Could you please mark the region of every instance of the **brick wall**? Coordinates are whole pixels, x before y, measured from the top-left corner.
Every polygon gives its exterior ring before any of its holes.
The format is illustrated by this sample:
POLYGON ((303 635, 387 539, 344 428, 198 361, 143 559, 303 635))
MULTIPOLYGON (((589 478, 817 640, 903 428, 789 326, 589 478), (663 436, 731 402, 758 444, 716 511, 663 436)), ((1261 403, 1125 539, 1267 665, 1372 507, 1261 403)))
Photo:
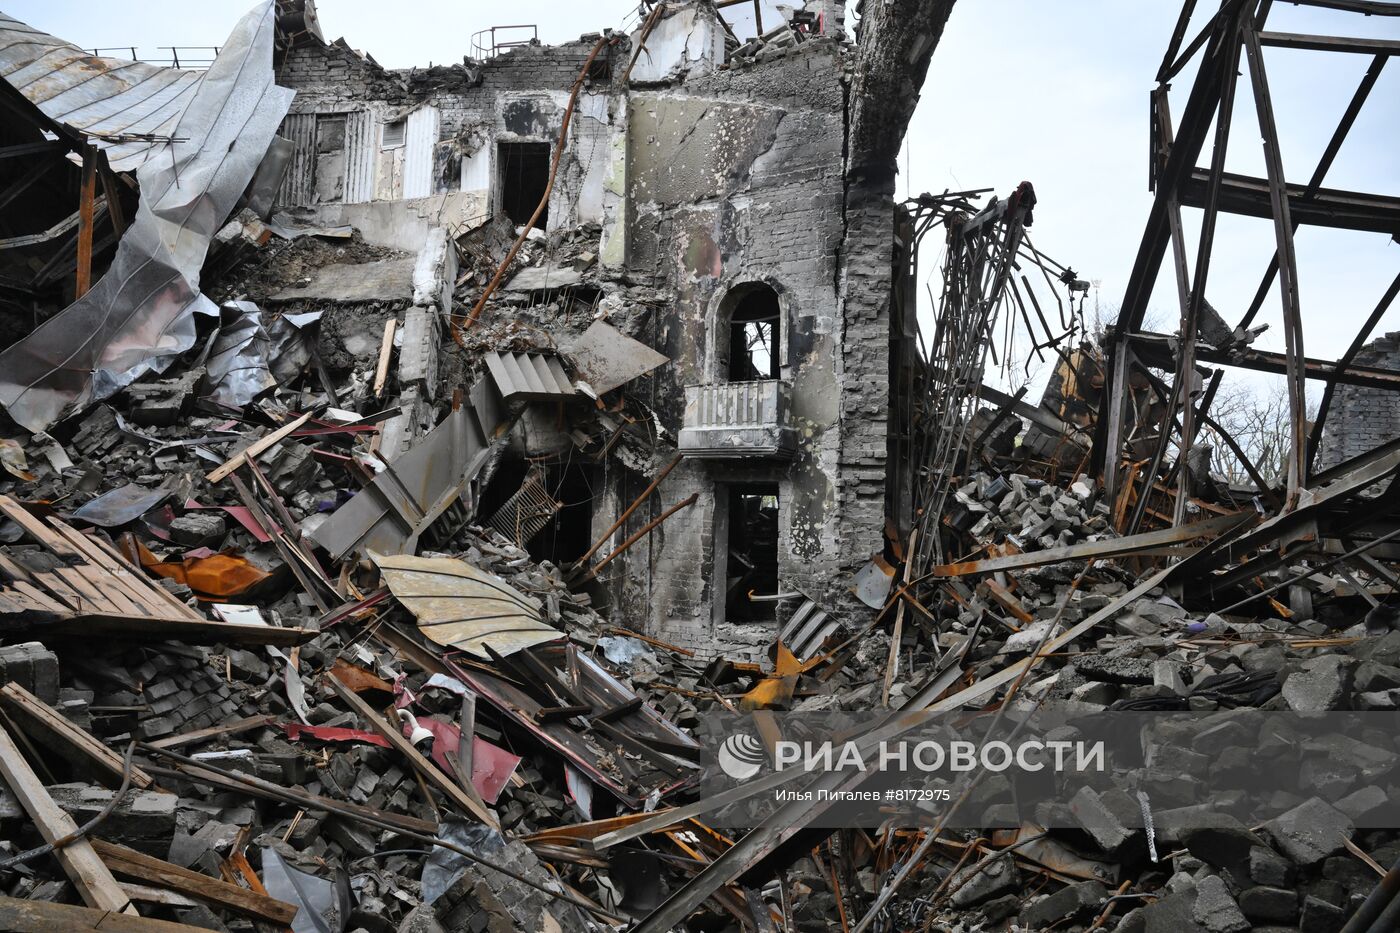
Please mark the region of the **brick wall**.
MULTIPOLYGON (((1400 437, 1400 409, 1393 392, 1375 388, 1340 385, 1335 390, 1316 459, 1316 470, 1325 469, 1400 437)), ((1400 370, 1400 332, 1390 332, 1366 345, 1356 356, 1355 364, 1400 370)))

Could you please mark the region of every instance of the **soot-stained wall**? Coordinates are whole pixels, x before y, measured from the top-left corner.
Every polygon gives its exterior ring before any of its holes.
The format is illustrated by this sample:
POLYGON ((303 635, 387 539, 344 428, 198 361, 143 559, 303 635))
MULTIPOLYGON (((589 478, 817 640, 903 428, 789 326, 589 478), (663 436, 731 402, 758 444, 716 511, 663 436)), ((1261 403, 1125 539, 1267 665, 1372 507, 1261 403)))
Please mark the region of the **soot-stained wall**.
MULTIPOLYGON (((659 348, 675 361, 657 391, 658 404, 669 423, 680 422, 683 386, 726 381, 719 369, 725 330, 725 295, 738 286, 762 282, 777 291, 782 317, 782 377, 789 385, 799 450, 791 462, 744 458, 686 461, 665 481, 667 503, 697 492, 698 504, 674 516, 652 540, 646 560, 633 562, 628 571, 649 574, 649 585, 633 585, 634 611, 644 611, 660 637, 707 654, 770 644, 772 624, 731 624, 724 619, 724 555, 714 553, 724 522, 724 483, 777 482, 780 508, 779 569, 783 592, 801 591, 834 610, 844 603, 850 575, 881 549, 882 512, 854 515, 841 507, 843 436, 851 427, 843 417, 853 384, 852 360, 870 369, 870 382, 888 381, 887 331, 857 355, 842 341, 846 330, 838 276, 843 227, 844 54, 836 42, 811 42, 778 57, 744 68, 717 70, 666 85, 631 90, 628 101, 625 274, 637 280, 664 282, 675 294, 674 310, 661 327, 659 348)), ((866 468, 883 480, 883 431, 870 439, 866 468)), ((861 403, 882 407, 879 395, 861 403)))
MULTIPOLYGON (((869 613, 850 597, 851 576, 883 547, 894 206, 886 196, 852 202, 844 170, 850 44, 821 37, 755 61, 725 64, 714 10, 696 3, 662 20, 629 83, 619 80, 632 51, 625 40, 613 49, 612 77, 594 82, 580 98, 549 212, 551 230, 600 223, 599 285, 618 309, 612 322, 673 361, 626 390, 653 408, 672 439, 682 429, 685 387, 720 382, 733 290, 764 285, 779 296, 781 378, 788 388, 798 449, 790 460, 747 457, 684 460, 614 536, 614 546, 693 492, 698 500, 632 546, 608 571, 613 619, 706 655, 758 652, 773 642, 774 623, 734 623, 724 618, 726 497, 733 484, 776 484, 779 495, 779 589, 807 594, 830 612, 869 613), (840 255, 849 218, 856 209, 888 222, 868 224, 852 258, 840 255)), ((391 73, 336 45, 292 51, 281 80, 299 90, 294 116, 369 112, 378 128, 428 106, 433 112, 432 196, 421 202, 403 202, 404 155, 376 155, 375 203, 315 205, 322 218, 400 236, 404 216, 445 224, 493 210, 491 155, 499 141, 554 142, 570 87, 592 43, 570 45, 521 49, 480 64, 391 73)), ((610 463, 594 496, 593 532, 601 534, 655 475, 610 463)))

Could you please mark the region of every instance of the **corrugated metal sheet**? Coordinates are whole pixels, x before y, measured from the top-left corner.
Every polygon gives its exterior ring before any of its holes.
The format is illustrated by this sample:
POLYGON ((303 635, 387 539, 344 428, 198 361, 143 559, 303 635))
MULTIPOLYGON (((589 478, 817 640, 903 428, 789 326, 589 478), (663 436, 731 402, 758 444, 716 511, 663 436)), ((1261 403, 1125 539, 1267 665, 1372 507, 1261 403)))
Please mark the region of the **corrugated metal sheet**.
POLYGON ((345 175, 343 201, 347 203, 358 203, 372 201, 375 185, 375 170, 378 149, 376 120, 374 114, 367 110, 347 113, 345 136, 345 175))
POLYGON ((408 115, 406 122, 404 156, 403 195, 404 199, 427 197, 433 193, 433 152, 438 140, 438 109, 427 104, 408 115))
POLYGON ((292 142, 293 154, 276 202, 282 206, 311 205, 314 186, 314 170, 316 154, 316 113, 303 114, 296 113, 287 115, 278 134, 292 142))
POLYGON ((99 140, 115 170, 132 171, 165 145, 158 141, 122 138, 136 136, 172 137, 183 113, 203 79, 203 72, 181 70, 119 59, 94 56, 80 48, 0 13, 0 74, 54 120, 99 140))
POLYGON ((530 353, 502 353, 493 351, 486 354, 485 361, 502 398, 508 401, 514 399, 545 399, 572 396, 576 391, 559 361, 556 357, 530 353))

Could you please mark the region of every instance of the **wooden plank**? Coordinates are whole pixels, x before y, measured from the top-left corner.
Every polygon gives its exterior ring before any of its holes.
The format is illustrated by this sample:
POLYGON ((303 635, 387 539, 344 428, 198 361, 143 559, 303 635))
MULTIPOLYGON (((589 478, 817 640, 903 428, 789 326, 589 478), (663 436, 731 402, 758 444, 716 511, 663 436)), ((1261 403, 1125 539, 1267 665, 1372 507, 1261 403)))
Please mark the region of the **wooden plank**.
POLYGON ((407 759, 410 765, 460 810, 474 816, 492 828, 499 829, 499 824, 494 814, 476 802, 443 772, 438 769, 415 748, 396 726, 392 727, 367 703, 335 677, 328 676, 324 679, 344 702, 352 708, 371 728, 382 736, 407 759))
POLYGON ((274 716, 265 714, 245 718, 215 726, 169 736, 147 743, 155 748, 173 748, 196 743, 207 739, 244 732, 266 725, 275 720, 274 716))
POLYGON ((66 615, 70 615, 75 611, 63 605, 28 582, 22 581, 16 581, 12 585, 14 589, 39 605, 42 609, 66 615))
POLYGON ((74 612, 81 611, 87 606, 89 601, 70 587, 64 578, 52 572, 31 573, 31 582, 56 601, 63 603, 74 612))
MULTIPOLYGON (((124 775, 123 758, 104 745, 91 735, 73 724, 19 684, 11 682, 0 688, 0 704, 18 720, 22 728, 43 745, 52 748, 55 741, 64 747, 53 749, 63 756, 65 750, 75 753, 107 777, 109 787, 119 787, 124 775), (35 726, 41 734, 30 730, 35 726)), ((153 778, 134 763, 131 768, 131 783, 142 790, 155 784, 153 778)))
MULTIPOLYGON (((9 733, 0 726, 0 774, 31 818, 44 840, 51 843, 76 832, 77 826, 73 819, 53 801, 36 774, 22 756, 9 733)), ((136 910, 87 840, 79 838, 53 853, 84 901, 90 906, 105 911, 137 915, 136 910)), ((16 928, 0 923, 0 928, 12 929, 16 928)))
POLYGON ((258 920, 263 920, 283 926, 289 925, 299 908, 293 905, 170 863, 138 851, 95 838, 92 843, 94 849, 113 873, 173 890, 218 907, 258 920))
POLYGON ((91 565, 111 575, 114 581, 133 602, 147 613, 159 616, 168 615, 171 609, 178 605, 181 615, 189 614, 190 609, 162 588, 152 584, 146 577, 137 575, 102 549, 96 541, 57 519, 50 519, 50 525, 85 555, 91 565), (166 594, 170 601, 162 600, 155 590, 166 594))
POLYGON ((0 495, 0 512, 21 526, 24 531, 59 557, 74 558, 81 556, 67 540, 56 534, 9 496, 0 495))
POLYGON ((87 545, 91 545, 93 558, 100 565, 114 573, 121 569, 132 575, 133 583, 143 585, 156 598, 171 608, 177 616, 204 622, 204 617, 182 602, 162 586, 146 577, 144 573, 131 565, 110 543, 103 539, 89 537, 75 532, 87 545))
POLYGON ((376 368, 373 389, 376 398, 382 397, 387 380, 393 346, 393 341, 398 319, 391 317, 386 322, 376 368))
POLYGON ((129 608, 119 606, 88 579, 76 567, 58 567, 55 571, 68 585, 82 596, 85 604, 81 611, 115 614, 126 614, 130 612, 129 608))
POLYGON ((207 474, 205 479, 212 484, 221 481, 236 470, 248 459, 254 459, 283 440, 307 422, 312 415, 308 412, 255 442, 247 448, 207 474))
POLYGON ((0 897, 0 929, 17 933, 208 933, 201 928, 184 924, 115 913, 109 911, 50 902, 0 897))
POLYGON ((195 907, 200 906, 200 902, 181 894, 161 888, 154 887, 133 882, 118 881, 119 885, 132 901, 182 907, 195 907))

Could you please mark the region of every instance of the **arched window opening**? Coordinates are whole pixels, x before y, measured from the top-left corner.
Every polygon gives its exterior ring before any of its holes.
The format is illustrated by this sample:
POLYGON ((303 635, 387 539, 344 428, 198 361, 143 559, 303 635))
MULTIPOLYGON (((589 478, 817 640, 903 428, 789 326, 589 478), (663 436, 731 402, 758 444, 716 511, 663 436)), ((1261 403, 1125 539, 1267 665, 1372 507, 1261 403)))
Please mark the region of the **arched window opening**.
POLYGON ((731 382, 776 379, 780 377, 781 356, 780 352, 781 318, 778 295, 770 286, 760 284, 747 287, 732 308, 729 317, 729 331, 727 377, 731 382))

